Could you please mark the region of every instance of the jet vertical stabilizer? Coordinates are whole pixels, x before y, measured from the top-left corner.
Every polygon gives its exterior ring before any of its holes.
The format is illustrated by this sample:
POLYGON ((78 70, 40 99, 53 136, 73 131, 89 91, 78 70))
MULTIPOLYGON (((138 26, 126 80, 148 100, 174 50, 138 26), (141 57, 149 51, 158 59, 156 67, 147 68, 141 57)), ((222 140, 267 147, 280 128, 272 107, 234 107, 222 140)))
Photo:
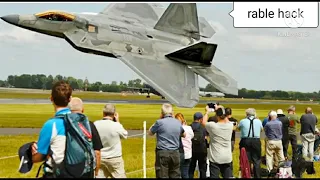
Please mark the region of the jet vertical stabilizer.
POLYGON ((158 30, 175 34, 184 35, 184 36, 191 37, 197 40, 200 40, 200 35, 198 18, 197 9, 196 3, 171 3, 167 9, 165 11, 155 26, 154 29, 158 30))

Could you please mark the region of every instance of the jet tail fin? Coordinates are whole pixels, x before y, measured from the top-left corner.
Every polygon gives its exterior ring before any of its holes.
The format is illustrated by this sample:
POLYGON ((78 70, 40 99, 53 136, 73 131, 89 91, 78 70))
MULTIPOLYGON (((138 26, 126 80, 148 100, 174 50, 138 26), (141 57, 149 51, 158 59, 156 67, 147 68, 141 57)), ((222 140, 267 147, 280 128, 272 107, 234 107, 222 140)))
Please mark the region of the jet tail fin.
POLYGON ((189 65, 200 66, 204 66, 208 67, 211 66, 213 58, 215 54, 217 48, 217 44, 212 44, 204 42, 201 42, 190 46, 173 52, 169 54, 165 55, 168 59, 180 62, 189 65))
POLYGON ((186 36, 191 37, 197 40, 200 40, 200 35, 198 18, 197 9, 196 3, 171 3, 167 9, 165 11, 157 23, 154 28, 158 30, 186 36))

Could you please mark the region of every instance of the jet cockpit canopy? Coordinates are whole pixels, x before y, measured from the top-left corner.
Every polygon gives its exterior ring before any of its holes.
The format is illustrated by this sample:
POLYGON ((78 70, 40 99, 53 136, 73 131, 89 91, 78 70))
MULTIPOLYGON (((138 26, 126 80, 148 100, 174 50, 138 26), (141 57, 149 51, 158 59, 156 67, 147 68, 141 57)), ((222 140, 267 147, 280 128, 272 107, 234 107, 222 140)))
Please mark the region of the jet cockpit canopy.
POLYGON ((35 14, 38 18, 45 19, 52 21, 73 21, 76 17, 75 15, 61 11, 57 10, 50 10, 48 11, 47 11, 35 14))

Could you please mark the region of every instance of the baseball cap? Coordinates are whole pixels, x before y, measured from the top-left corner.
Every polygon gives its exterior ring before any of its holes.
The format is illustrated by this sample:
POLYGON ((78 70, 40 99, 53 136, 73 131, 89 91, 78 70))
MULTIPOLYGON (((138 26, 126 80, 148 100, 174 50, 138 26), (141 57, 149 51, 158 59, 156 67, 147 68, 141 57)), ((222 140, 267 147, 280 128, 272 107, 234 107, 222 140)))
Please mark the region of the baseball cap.
POLYGON ((202 118, 203 118, 203 116, 201 112, 196 112, 193 117, 194 117, 194 120, 198 120, 202 118))
POLYGON ((18 154, 19 156, 20 161, 19 170, 20 173, 27 173, 31 170, 33 165, 32 158, 32 154, 31 150, 32 144, 35 142, 32 142, 25 144, 19 148, 18 154))

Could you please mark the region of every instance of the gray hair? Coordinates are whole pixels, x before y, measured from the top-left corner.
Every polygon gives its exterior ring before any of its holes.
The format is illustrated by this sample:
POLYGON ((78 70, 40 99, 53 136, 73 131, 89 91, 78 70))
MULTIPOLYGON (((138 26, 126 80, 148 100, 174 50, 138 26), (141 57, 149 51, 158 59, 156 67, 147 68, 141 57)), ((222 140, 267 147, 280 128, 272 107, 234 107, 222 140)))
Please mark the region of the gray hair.
POLYGON ((108 103, 104 106, 103 111, 103 113, 106 115, 114 115, 116 111, 116 109, 114 105, 110 103, 108 103))
POLYGON ((172 116, 173 112, 173 108, 171 104, 165 103, 162 105, 161 112, 164 116, 165 115, 171 114, 172 116))
POLYGON ((76 97, 72 97, 68 105, 69 109, 72 111, 82 111, 83 109, 83 102, 80 98, 76 97))
POLYGON ((253 108, 249 108, 244 112, 246 112, 246 116, 255 116, 256 118, 256 110, 253 108))
POLYGON ((271 117, 275 117, 276 119, 277 115, 277 112, 275 111, 270 111, 269 116, 271 117))

